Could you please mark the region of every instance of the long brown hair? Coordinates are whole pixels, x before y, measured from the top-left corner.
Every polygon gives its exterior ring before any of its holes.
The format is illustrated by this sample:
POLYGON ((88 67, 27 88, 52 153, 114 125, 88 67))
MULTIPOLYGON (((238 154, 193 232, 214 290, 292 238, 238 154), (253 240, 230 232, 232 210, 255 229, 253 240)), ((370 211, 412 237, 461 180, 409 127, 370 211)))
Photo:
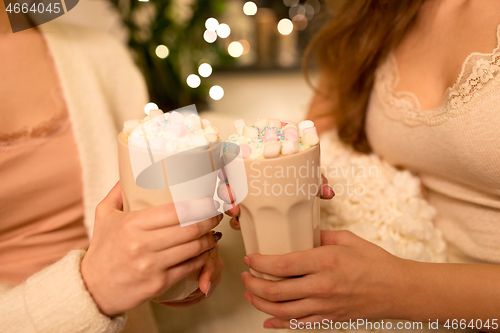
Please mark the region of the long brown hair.
POLYGON ((332 19, 318 33, 311 42, 306 52, 304 67, 307 66, 307 56, 315 47, 323 76, 327 76, 329 83, 328 90, 329 96, 334 102, 333 114, 336 127, 341 140, 362 152, 370 152, 370 148, 364 131, 367 106, 375 75, 376 69, 387 56, 393 48, 397 46, 416 20, 420 8, 425 0, 330 0, 332 19))

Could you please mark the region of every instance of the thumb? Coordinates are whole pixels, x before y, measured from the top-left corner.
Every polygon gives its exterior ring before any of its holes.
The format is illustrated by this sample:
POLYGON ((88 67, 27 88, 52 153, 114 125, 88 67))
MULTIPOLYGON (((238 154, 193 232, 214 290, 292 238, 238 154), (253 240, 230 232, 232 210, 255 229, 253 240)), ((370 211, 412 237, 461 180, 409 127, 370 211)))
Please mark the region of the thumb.
POLYGON ((123 200, 121 190, 120 182, 118 181, 115 185, 101 202, 99 205, 103 208, 108 211, 117 210, 122 210, 123 206, 123 200))
POLYGON ((350 231, 346 230, 341 230, 333 231, 321 230, 321 245, 347 245, 351 243, 355 240, 356 236, 350 231))

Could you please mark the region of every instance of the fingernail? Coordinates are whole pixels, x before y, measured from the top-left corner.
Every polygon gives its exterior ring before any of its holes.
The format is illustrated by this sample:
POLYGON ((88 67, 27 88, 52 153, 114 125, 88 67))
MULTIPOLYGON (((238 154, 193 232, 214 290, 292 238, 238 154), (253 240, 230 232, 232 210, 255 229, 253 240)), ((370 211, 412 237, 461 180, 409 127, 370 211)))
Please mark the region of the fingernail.
POLYGON ((211 281, 208 283, 207 293, 206 291, 205 297, 209 297, 211 290, 212 286, 211 281))
POLYGON ((245 292, 244 294, 244 298, 249 302, 251 303, 251 296, 249 292, 245 292))
POLYGON ((244 281, 244 273, 243 271, 240 275, 240 277, 243 283, 244 281))
POLYGON ((250 260, 248 256, 245 256, 243 259, 244 263, 249 267, 250 267, 250 260))
POLYGON ((222 237, 222 233, 220 232, 213 232, 213 237, 215 242, 218 242, 222 237))

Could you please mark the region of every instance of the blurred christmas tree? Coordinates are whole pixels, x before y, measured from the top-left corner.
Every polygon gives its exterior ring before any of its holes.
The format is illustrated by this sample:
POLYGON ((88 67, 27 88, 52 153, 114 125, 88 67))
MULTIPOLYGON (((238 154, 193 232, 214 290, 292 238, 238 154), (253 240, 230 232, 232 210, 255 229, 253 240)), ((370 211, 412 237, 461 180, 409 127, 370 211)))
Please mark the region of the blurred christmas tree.
POLYGON ((230 63, 233 59, 216 43, 209 43, 204 39, 205 25, 206 20, 211 17, 218 17, 224 10, 226 0, 150 0, 146 2, 135 0, 109 0, 118 11, 124 24, 128 28, 129 34, 128 46, 132 49, 135 59, 143 73, 149 89, 150 100, 166 111, 195 103, 197 107, 203 109, 206 104, 209 88, 206 82, 198 77, 191 76, 190 87, 187 82, 187 78, 192 74, 198 75, 199 65, 203 63, 215 64, 222 63, 230 63))

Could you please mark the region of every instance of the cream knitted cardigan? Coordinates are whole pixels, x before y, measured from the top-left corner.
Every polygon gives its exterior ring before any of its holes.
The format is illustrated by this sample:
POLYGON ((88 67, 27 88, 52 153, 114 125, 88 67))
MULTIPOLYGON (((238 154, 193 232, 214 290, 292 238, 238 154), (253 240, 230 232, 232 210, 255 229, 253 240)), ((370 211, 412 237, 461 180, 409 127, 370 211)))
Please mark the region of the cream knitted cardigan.
MULTIPOLYGON (((118 180, 116 138, 124 120, 139 117, 147 100, 147 91, 141 75, 133 63, 128 51, 121 43, 102 33, 91 29, 54 22, 45 23, 40 27, 55 63, 67 105, 82 167, 85 225, 90 237, 93 228, 95 207, 118 180)), ((71 252, 61 260, 28 278, 24 283, 15 287, 7 285, 0 285, 0 333, 15 332, 73 332, 118 332, 124 327, 126 315, 110 318, 101 314, 87 290, 80 274, 80 263, 86 251, 76 250, 71 252)))

